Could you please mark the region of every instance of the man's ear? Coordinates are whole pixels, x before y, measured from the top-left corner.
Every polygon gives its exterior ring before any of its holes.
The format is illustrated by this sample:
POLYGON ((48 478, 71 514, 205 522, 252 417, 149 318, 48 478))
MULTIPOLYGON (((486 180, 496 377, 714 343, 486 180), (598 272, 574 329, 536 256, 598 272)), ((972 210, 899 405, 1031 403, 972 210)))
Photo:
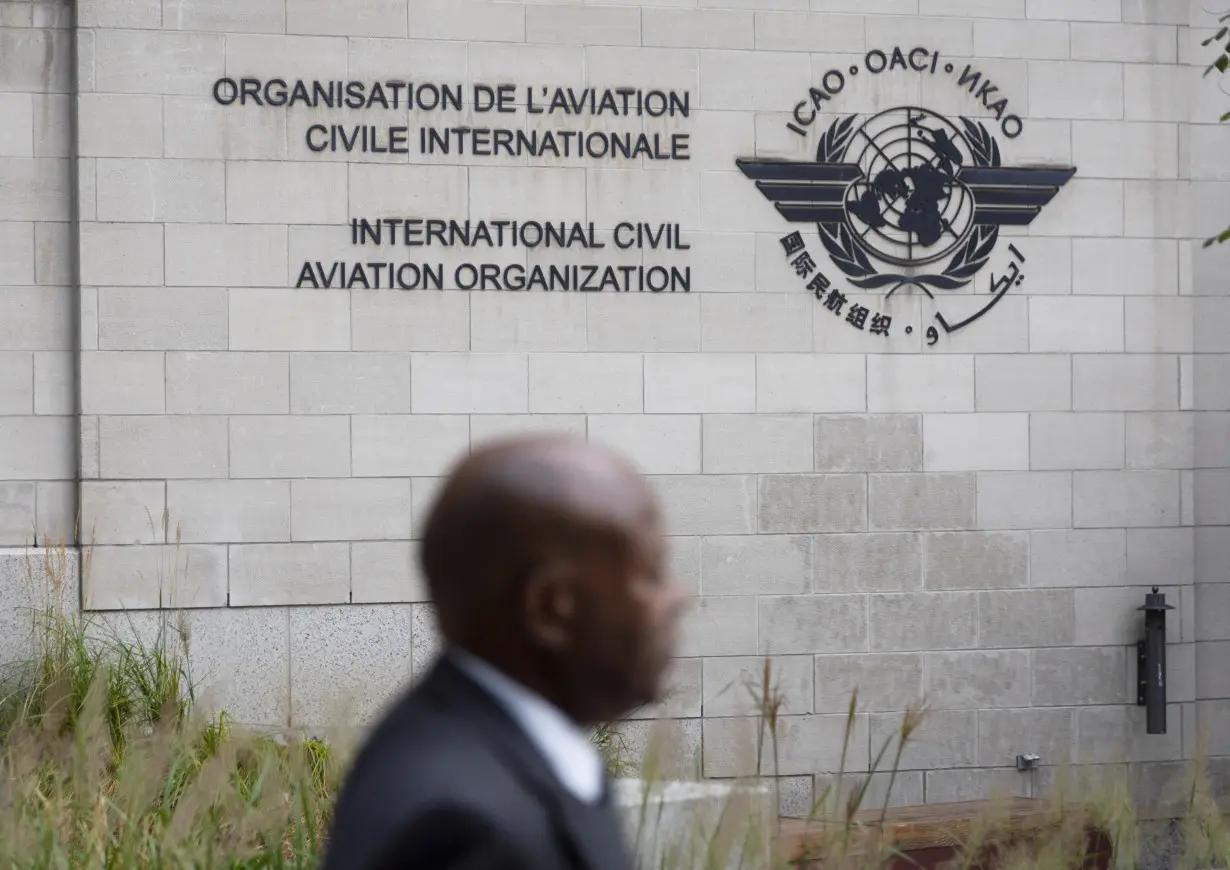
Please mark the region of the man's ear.
POLYGON ((527 633, 533 642, 548 649, 559 651, 571 647, 574 635, 574 622, 577 605, 575 589, 575 568, 568 562, 559 561, 540 566, 529 575, 524 587, 523 608, 523 618, 527 633))

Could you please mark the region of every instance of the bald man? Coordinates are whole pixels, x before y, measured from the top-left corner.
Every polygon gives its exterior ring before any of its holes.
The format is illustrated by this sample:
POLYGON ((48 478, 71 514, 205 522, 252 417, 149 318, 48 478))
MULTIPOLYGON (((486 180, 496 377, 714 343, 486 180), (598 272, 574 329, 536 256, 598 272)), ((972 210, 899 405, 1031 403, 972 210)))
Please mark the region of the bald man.
POLYGON ((472 452, 448 477, 426 521, 420 555, 446 649, 430 673, 389 711, 360 752, 336 808, 324 870, 629 870, 631 865, 600 757, 585 730, 659 698, 673 647, 683 599, 665 575, 665 552, 658 506, 641 475, 618 454, 567 437, 526 437, 497 442, 472 452))

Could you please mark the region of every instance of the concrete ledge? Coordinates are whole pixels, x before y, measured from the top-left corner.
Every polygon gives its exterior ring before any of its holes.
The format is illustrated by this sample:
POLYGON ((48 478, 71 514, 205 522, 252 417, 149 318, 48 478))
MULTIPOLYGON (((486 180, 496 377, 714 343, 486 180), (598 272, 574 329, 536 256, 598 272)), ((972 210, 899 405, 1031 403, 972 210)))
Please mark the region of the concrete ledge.
POLYGON ((648 782, 636 779, 620 779, 613 784, 614 800, 621 814, 638 866, 647 867, 672 867, 681 870, 767 866, 774 821, 773 793, 769 785, 747 785, 718 782, 688 782, 682 781, 648 782))

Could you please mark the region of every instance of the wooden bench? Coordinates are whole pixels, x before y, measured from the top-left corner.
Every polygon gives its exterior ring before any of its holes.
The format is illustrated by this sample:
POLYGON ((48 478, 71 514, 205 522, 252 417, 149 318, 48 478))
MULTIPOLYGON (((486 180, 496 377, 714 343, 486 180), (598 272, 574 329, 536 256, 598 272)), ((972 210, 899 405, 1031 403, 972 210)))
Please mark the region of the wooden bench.
MULTIPOLYGON (((1015 846, 1028 845, 1056 829, 1059 824, 1054 806, 1046 800, 1015 798, 995 801, 991 800, 890 808, 885 814, 879 809, 858 812, 843 850, 848 857, 883 855, 885 870, 932 870, 961 855, 963 844, 978 843, 980 859, 974 866, 980 870, 993 870, 997 865, 996 852, 1015 846)), ((796 867, 819 870, 828 864, 843 865, 842 861, 829 861, 845 826, 836 823, 783 817, 777 841, 777 852, 796 867)), ((1104 831, 1085 827, 1086 870, 1110 870, 1111 842, 1104 831)), ((1071 812, 1083 812, 1081 807, 1073 807, 1071 812)))

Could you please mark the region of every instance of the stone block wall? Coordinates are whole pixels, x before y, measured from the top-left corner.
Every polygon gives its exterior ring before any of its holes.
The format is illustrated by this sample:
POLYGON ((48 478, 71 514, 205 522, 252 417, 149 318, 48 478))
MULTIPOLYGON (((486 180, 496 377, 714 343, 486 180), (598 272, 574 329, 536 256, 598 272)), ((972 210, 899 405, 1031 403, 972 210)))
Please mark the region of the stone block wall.
MULTIPOLYGON (((558 428, 625 449, 651 477, 668 510, 676 576, 695 596, 668 704, 681 762, 715 778, 748 773, 749 711, 743 686, 770 655, 785 694, 779 771, 800 803, 829 780, 839 760, 849 692, 861 695, 851 765, 864 768, 911 701, 925 695, 934 711, 895 788, 899 803, 959 799, 998 789, 1040 794, 1058 763, 1136 764, 1144 794, 1194 753, 1203 728, 1216 755, 1230 756, 1225 658, 1230 638, 1225 267, 1230 251, 1198 245, 1227 221, 1226 93, 1200 73, 1215 16, 1190 0, 700 0, 690 3, 552 3, 437 0, 79 0, 74 23, 46 3, 0 3, 0 118, 0 202, 1 293, 0 353, 0 490, 0 541, 21 547, 31 517, 64 527, 78 500, 89 559, 81 596, 88 610, 188 608, 195 668, 214 698, 244 722, 319 727, 346 713, 364 718, 429 663, 437 645, 413 544, 440 474, 473 444, 504 431, 558 428), (831 121, 907 105, 987 124, 1008 167, 1041 163, 1078 169, 1029 227, 1008 227, 976 283, 948 292, 857 290, 833 263, 813 224, 789 224, 735 164, 736 158, 812 160, 831 121), (603 250, 355 246, 352 219, 582 221, 607 243, 603 250), (419 130, 462 126, 537 133, 558 128, 688 139, 688 161, 422 152, 419 130), (387 82, 459 87, 465 103, 456 111, 225 104, 227 79, 387 82), (464 263, 528 269, 578 265, 689 269, 690 292, 520 292, 468 289, 464 263), (1138 607, 1152 584, 1169 596, 1169 733, 1147 736, 1134 691, 1138 607), (544 88, 653 88, 689 94, 687 118, 531 113, 544 88), (335 261, 439 265, 441 289, 320 289, 335 261), (620 222, 678 225, 688 249, 616 248, 614 230, 620 222), (953 323, 978 312, 1010 262, 1010 242, 1026 277, 970 327, 929 337, 937 308, 953 323), (330 150, 333 124, 348 137, 405 125, 410 153, 330 150), (474 86, 512 85, 508 112, 480 111, 474 86), (800 277, 782 242, 798 229, 816 268, 800 277), (847 297, 839 315, 807 286, 820 272, 847 297), (834 69, 845 82, 808 124, 809 88, 835 86, 834 69), (869 73, 870 53, 898 48, 905 67, 869 73), (1048 768, 1030 777, 1012 769, 1018 753, 1039 752, 1048 768), (916 46, 937 58, 936 70, 907 66, 916 46), (994 84, 956 86, 967 64, 994 84), (999 116, 1019 115, 1021 135, 1006 135, 999 116)), ((641 718, 625 728, 633 746, 650 730, 641 718)))
MULTIPOLYGON (((1195 528, 1194 551, 1196 669, 1195 678, 1197 730, 1209 740, 1205 747, 1212 755, 1230 755, 1230 627, 1230 495, 1230 422, 1227 377, 1230 373, 1230 327, 1227 321, 1227 268, 1230 264, 1230 253, 1222 247, 1194 251, 1190 264, 1193 304, 1192 419, 1185 422, 1183 445, 1190 435, 1195 528)), ((1186 162, 1191 183, 1190 213, 1200 226, 1212 219, 1224 224, 1226 182, 1230 176, 1222 166, 1221 146, 1230 141, 1225 131, 1209 125, 1210 113, 1201 105, 1192 105, 1192 122, 1181 142, 1181 160, 1186 162)), ((1224 105, 1230 86, 1220 81, 1217 93, 1206 86, 1207 104, 1224 105)), ((1222 15, 1230 11, 1230 3, 1216 2, 1211 8, 1222 15)), ((1212 35, 1201 30, 1202 39, 1212 35)))
MULTIPOLYGON (((74 545, 77 466, 75 229, 73 225, 73 13, 69 2, 0 2, 0 661, 7 662, 29 653, 31 607, 42 602, 36 592, 46 574, 41 555, 30 551, 32 545, 74 545)), ((53 563, 69 582, 75 575, 75 554, 66 562, 53 556, 53 563)), ((76 588, 63 590, 72 604, 76 588)))

